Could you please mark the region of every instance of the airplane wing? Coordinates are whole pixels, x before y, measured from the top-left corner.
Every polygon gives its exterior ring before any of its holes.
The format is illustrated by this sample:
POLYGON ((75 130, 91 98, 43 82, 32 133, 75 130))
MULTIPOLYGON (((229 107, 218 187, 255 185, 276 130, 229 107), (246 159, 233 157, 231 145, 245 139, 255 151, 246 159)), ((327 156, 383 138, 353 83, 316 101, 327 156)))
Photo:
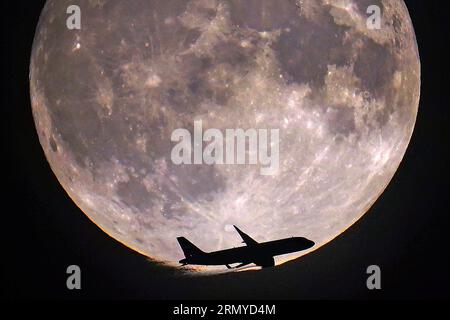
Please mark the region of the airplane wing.
POLYGON ((253 239, 245 233, 241 231, 238 227, 234 226, 234 227, 239 234, 243 240, 243 244, 244 243, 248 246, 256 245, 259 243, 253 239))
POLYGON ((244 266, 251 264, 253 262, 250 262, 246 263, 242 263, 238 265, 233 267, 228 264, 226 264, 226 267, 229 269, 238 269, 244 266))

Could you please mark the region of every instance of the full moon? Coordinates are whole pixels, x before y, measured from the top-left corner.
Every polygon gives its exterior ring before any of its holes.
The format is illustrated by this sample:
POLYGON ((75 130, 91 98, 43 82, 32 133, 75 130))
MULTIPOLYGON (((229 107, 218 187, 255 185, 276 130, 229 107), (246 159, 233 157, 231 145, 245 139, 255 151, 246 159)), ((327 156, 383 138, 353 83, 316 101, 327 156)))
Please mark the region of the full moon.
MULTIPOLYGON (((156 262, 175 267, 184 256, 176 240, 178 236, 186 237, 204 251, 212 251, 238 246, 242 240, 231 226, 236 225, 259 242, 297 236, 313 240, 317 244, 308 251, 277 257, 276 264, 292 260, 327 243, 347 229, 363 215, 383 192, 402 160, 414 129, 420 94, 420 62, 414 30, 406 7, 402 0, 131 0, 77 0, 78 10, 69 10, 74 0, 48 0, 44 8, 37 29, 31 57, 30 82, 33 113, 40 142, 54 173, 71 198, 91 220, 112 237, 156 262), (182 127, 192 133, 195 121, 201 121, 204 131, 215 128, 225 133, 227 129, 279 130, 279 169, 271 175, 261 174, 261 164, 175 164, 171 155, 175 144, 171 134, 182 127), (69 25, 74 21, 79 22, 79 28, 69 25)), ((222 270, 204 267, 191 270, 222 270)))

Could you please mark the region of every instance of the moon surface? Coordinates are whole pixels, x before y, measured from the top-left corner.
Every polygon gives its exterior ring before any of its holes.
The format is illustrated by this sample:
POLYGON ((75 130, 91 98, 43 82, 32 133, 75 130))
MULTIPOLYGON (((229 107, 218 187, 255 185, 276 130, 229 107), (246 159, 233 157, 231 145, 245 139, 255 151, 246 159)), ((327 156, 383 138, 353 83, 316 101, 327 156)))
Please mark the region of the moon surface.
MULTIPOLYGON (((379 197, 397 170, 410 140, 417 115, 420 91, 420 62, 413 27, 405 4, 400 0, 131 0, 49 0, 43 10, 34 41, 30 70, 30 82, 33 113, 41 145, 58 180, 73 200, 89 218, 112 237, 157 262, 176 267, 183 255, 175 238, 183 235, 206 252, 240 245, 241 240, 231 226, 235 224, 259 242, 294 236, 303 236, 316 242, 314 250, 339 235, 361 217, 379 197), (192 129, 195 120, 202 120, 204 129, 279 129, 279 171, 273 175, 262 175, 256 165, 175 165, 171 159, 171 133, 178 128, 192 129), (81 11, 81 29, 69 30, 66 25, 68 6, 77 4, 81 11), (371 4, 381 7, 381 29, 367 27, 367 9, 371 4)), ((278 257, 277 264, 299 257, 307 251, 278 257)))

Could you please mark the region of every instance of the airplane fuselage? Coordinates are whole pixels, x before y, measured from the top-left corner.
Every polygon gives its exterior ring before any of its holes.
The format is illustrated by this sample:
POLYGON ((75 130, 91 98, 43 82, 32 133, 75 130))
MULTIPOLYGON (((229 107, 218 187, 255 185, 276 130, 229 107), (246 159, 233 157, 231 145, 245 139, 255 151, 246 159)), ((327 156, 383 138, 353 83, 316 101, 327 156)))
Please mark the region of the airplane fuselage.
POLYGON ((315 243, 305 238, 297 237, 283 239, 260 243, 212 252, 207 253, 203 252, 181 260, 179 263, 195 265, 228 265, 236 263, 246 264, 247 263, 254 263, 263 267, 269 267, 274 266, 274 261, 273 257, 276 256, 301 251, 311 248, 315 243))

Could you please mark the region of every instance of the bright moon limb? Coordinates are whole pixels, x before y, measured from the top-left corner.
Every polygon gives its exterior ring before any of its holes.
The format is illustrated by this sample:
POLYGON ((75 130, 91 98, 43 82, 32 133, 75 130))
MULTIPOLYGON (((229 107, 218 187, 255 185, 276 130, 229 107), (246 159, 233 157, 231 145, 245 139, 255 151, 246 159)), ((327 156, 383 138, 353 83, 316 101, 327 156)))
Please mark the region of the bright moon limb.
MULTIPOLYGON (((60 183, 85 214, 109 235, 156 261, 176 267, 183 255, 175 238, 183 235, 207 252, 238 246, 241 241, 230 226, 237 225, 259 242, 298 236, 314 240, 317 248, 336 237, 361 217, 382 193, 400 164, 414 129, 420 93, 420 62, 413 27, 403 0, 245 0, 182 0, 78 1, 81 17, 78 28, 67 28, 69 0, 48 0, 42 13, 33 45, 30 80, 33 113, 40 141, 47 158, 60 183), (171 134, 178 128, 190 129, 200 119, 205 130, 214 129, 224 133, 228 129, 279 129, 279 166, 275 175, 262 175, 258 165, 197 164, 193 165, 173 164, 171 134), (380 20, 375 15, 380 7, 380 20)), ((278 263, 296 258, 303 253, 277 258, 278 263)))

